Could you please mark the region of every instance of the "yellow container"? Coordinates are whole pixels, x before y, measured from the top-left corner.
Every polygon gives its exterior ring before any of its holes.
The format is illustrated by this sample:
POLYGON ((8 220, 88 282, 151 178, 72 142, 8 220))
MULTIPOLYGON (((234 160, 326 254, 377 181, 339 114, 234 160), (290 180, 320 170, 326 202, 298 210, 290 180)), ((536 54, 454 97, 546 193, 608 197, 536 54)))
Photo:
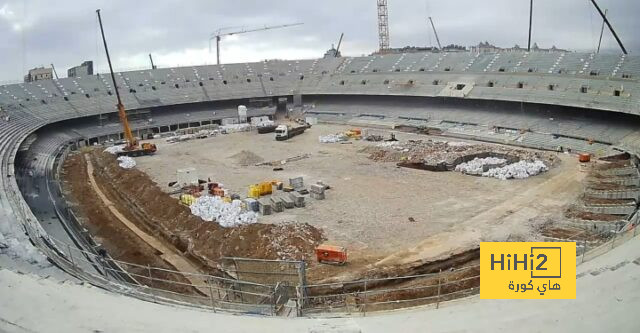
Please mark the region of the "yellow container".
POLYGON ((251 185, 249 186, 248 197, 256 199, 260 198, 261 190, 259 185, 255 184, 256 185, 251 185))
POLYGON ((260 186, 260 195, 272 194, 272 186, 271 182, 263 182, 259 184, 260 186))
POLYGON ((182 194, 180 197, 180 202, 185 205, 189 206, 193 204, 194 203, 196 199, 193 195, 187 194, 182 194))

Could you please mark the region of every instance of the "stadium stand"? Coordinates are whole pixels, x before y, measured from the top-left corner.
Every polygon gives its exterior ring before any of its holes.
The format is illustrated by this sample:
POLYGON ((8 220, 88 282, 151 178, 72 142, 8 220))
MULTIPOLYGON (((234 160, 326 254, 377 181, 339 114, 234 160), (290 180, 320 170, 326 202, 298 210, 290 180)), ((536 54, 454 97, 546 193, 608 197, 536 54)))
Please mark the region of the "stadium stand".
MULTIPOLYGON (((635 122, 640 114, 640 56, 562 52, 524 52, 507 51, 494 53, 459 52, 378 54, 370 56, 287 61, 273 60, 251 63, 165 68, 119 72, 115 78, 128 112, 141 116, 132 118, 132 126, 138 135, 162 132, 214 123, 234 115, 236 104, 255 98, 289 97, 299 94, 305 96, 306 111, 324 119, 356 122, 365 120, 383 125, 411 124, 439 129, 453 136, 554 150, 559 146, 585 152, 600 154, 618 145, 634 153, 640 152, 640 135, 635 122)), ((96 75, 0 86, 0 156, 2 163, 0 170, 0 220, 9 221, 9 229, 2 232, 20 241, 10 252, 17 256, 35 251, 23 231, 28 230, 32 241, 49 257, 55 257, 55 251, 47 250, 43 235, 47 234, 26 204, 15 180, 14 159, 20 146, 38 159, 28 166, 41 174, 51 160, 48 156, 70 140, 91 144, 120 137, 120 128, 115 117, 115 96, 109 75, 96 75), (55 131, 34 142, 26 139, 40 128, 51 129, 55 122, 55 131)), ((274 109, 250 108, 250 116, 274 114, 274 109)))

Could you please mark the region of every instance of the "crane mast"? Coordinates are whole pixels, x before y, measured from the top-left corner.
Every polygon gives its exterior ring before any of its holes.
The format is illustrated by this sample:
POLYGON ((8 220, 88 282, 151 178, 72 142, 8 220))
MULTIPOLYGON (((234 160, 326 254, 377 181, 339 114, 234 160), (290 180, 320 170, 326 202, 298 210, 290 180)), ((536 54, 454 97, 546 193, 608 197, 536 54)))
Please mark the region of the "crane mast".
POLYGON ((389 38, 388 13, 387 0, 377 0, 378 27, 379 39, 379 52, 383 53, 387 51, 390 47, 389 38))

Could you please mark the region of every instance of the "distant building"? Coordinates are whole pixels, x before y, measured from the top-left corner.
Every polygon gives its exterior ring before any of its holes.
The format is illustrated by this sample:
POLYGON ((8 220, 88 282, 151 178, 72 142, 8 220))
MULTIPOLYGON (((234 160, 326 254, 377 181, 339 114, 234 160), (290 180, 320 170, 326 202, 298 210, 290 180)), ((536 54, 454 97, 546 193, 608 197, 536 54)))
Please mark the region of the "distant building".
MULTIPOLYGON (((521 52, 522 51, 526 52, 528 49, 521 47, 517 44, 510 48, 504 48, 493 45, 486 41, 485 42, 481 42, 476 46, 471 46, 470 48, 472 52, 481 53, 488 52, 511 51, 521 52)), ((548 53, 557 52, 571 52, 564 49, 560 49, 553 46, 549 49, 541 48, 535 42, 531 48, 531 52, 550 52, 548 53)))
POLYGON ((51 80, 53 77, 53 73, 52 68, 37 67, 30 70, 29 70, 28 74, 24 76, 24 82, 32 82, 42 80, 51 80))
POLYGON ((68 77, 77 77, 88 76, 93 75, 93 62, 91 61, 86 61, 81 64, 82 65, 76 66, 71 68, 67 70, 68 77))

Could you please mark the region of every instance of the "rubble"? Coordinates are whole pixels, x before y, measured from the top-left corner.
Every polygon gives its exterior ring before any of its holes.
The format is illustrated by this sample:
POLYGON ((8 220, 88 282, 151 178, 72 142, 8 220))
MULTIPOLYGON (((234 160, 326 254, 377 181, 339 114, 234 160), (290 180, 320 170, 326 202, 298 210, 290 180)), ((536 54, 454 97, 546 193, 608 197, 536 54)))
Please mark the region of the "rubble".
POLYGON ((120 167, 126 169, 130 169, 136 166, 136 163, 134 159, 130 157, 126 156, 121 156, 117 158, 120 167))
POLYGON ((201 196, 190 206, 191 212, 194 215, 198 216, 206 221, 214 221, 223 227, 233 227, 250 224, 257 223, 258 215, 252 211, 243 211, 242 206, 242 202, 239 200, 234 200, 230 203, 224 202, 222 198, 217 196, 201 196))
POLYGON ((460 159, 466 156, 475 155, 480 155, 477 157, 488 157, 493 155, 502 156, 510 156, 518 160, 525 160, 529 161, 540 160, 548 167, 552 166, 559 161, 558 157, 551 153, 500 146, 459 142, 453 142, 429 140, 407 140, 409 141, 382 142, 365 148, 360 152, 369 153, 369 158, 375 161, 382 162, 422 162, 433 165, 440 164, 457 165, 460 159))

